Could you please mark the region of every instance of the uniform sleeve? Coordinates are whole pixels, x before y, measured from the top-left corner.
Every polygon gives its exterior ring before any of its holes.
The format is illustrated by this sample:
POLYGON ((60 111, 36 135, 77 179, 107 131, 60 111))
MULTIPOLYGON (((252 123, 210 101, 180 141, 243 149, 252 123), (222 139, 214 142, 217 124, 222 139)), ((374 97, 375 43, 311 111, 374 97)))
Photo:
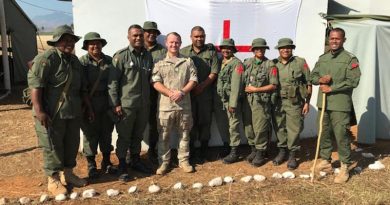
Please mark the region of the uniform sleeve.
POLYGON ((234 67, 232 72, 231 75, 231 89, 229 101, 229 106, 233 108, 235 108, 237 107, 237 103, 239 99, 240 95, 242 91, 242 84, 244 71, 244 67, 242 63, 240 62, 238 62, 234 67))
POLYGON ((42 88, 46 87, 49 69, 50 65, 50 60, 42 56, 36 56, 33 61, 33 65, 31 69, 30 68, 27 75, 28 81, 28 86, 31 88, 42 88))
POLYGON ((114 107, 120 105, 120 86, 121 80, 123 73, 123 65, 122 58, 120 58, 120 55, 115 54, 112 62, 113 66, 109 71, 108 83, 109 101, 110 106, 114 107))
POLYGON ((189 63, 190 71, 190 78, 189 80, 191 81, 198 82, 197 72, 196 68, 192 59, 191 58, 189 63))
POLYGON ((218 57, 216 52, 212 52, 211 61, 211 69, 210 73, 218 74, 219 72, 219 64, 218 57))
POLYGON ((347 69, 346 70, 346 76, 345 80, 341 82, 330 86, 332 90, 331 92, 340 92, 352 89, 357 87, 358 86, 361 74, 361 73, 358 60, 357 58, 352 58, 351 62, 349 64, 347 69))
POLYGON ((314 68, 311 73, 310 77, 311 81, 311 83, 315 85, 319 85, 320 73, 319 71, 320 67, 320 63, 321 62, 317 61, 314 68))
POLYGON ((312 84, 311 81, 310 73, 310 69, 305 59, 304 62, 303 69, 302 71, 305 77, 305 80, 307 85, 311 85, 312 84))
POLYGON ((160 64, 158 63, 156 64, 155 65, 153 69, 151 79, 151 83, 158 82, 164 83, 163 82, 163 81, 160 71, 160 64))
POLYGON ((269 84, 275 85, 277 86, 279 85, 278 74, 278 70, 276 66, 272 63, 271 62, 268 69, 269 71, 269 84))

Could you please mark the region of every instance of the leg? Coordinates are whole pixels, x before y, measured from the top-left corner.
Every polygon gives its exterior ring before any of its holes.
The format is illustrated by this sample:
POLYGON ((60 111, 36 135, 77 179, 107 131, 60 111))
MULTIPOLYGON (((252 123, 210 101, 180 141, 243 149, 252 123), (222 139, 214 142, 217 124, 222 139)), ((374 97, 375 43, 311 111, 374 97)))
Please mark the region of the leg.
POLYGON ((170 137, 171 132, 173 123, 171 122, 173 121, 172 114, 174 113, 170 112, 160 111, 158 117, 158 128, 159 132, 158 149, 158 158, 160 166, 155 173, 159 175, 165 174, 168 170, 169 163, 171 156, 171 152, 169 147, 170 137))
POLYGON ((178 130, 179 142, 178 157, 179 161, 179 165, 184 171, 185 172, 189 173, 194 171, 192 166, 189 163, 189 153, 190 149, 189 148, 189 143, 190 139, 189 133, 192 127, 193 123, 192 119, 193 119, 190 112, 182 111, 178 111, 178 119, 179 123, 178 130))

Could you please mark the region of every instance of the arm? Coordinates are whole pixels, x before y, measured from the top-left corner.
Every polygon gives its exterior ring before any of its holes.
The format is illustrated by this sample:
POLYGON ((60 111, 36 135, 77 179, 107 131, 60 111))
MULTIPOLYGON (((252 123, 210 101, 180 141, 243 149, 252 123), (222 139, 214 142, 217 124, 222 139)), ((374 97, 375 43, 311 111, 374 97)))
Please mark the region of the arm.
POLYGON ((242 76, 244 72, 243 64, 240 62, 236 64, 231 74, 231 90, 229 100, 229 110, 230 112, 234 112, 238 102, 242 87, 242 76))
POLYGON ((120 96, 119 92, 121 80, 122 74, 123 76, 122 69, 122 64, 118 55, 115 55, 113 59, 113 66, 109 71, 108 83, 109 103, 111 107, 113 107, 113 112, 119 116, 123 115, 122 114, 122 110, 121 107, 120 96))
POLYGON ((342 92, 348 90, 352 90, 352 89, 357 87, 358 86, 361 74, 360 68, 359 67, 359 63, 357 59, 358 58, 353 58, 349 64, 348 68, 346 68, 346 76, 344 80, 339 83, 331 85, 330 88, 331 89, 330 91, 331 93, 338 92, 342 92))
POLYGON ((48 126, 48 122, 49 124, 50 119, 46 112, 44 111, 42 103, 42 88, 32 88, 31 91, 31 97, 33 105, 33 109, 34 109, 37 120, 41 123, 41 125, 45 127, 46 129, 48 126))

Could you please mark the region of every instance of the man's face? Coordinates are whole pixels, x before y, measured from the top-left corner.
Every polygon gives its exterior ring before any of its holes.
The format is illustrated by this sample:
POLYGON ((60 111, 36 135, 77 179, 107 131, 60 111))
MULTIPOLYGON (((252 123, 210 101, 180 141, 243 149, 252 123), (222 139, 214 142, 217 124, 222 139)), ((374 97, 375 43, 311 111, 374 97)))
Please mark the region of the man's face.
POLYGON ((261 59, 263 59, 265 55, 266 49, 267 48, 255 48, 254 47, 253 52, 256 58, 261 59))
POLYGON ((221 53, 224 59, 225 58, 229 58, 233 56, 233 49, 230 47, 221 47, 221 53))
POLYGON ((64 34, 55 45, 57 49, 58 49, 65 54, 71 54, 75 46, 76 41, 74 37, 68 34, 64 34))
POLYGON ((205 40, 206 36, 204 32, 199 30, 194 30, 191 34, 191 38, 193 46, 197 47, 198 48, 203 47, 205 43, 205 40))
POLYGON ((292 52, 293 48, 289 46, 285 46, 287 47, 283 47, 279 48, 279 53, 280 57, 284 59, 288 59, 292 56, 292 52))
POLYGON ((341 32, 335 31, 331 31, 329 37, 329 45, 331 50, 334 51, 335 51, 343 47, 343 45, 346 39, 343 37, 341 32))
POLYGON ((182 43, 180 38, 174 35, 169 35, 166 40, 166 47, 169 53, 177 55, 179 52, 179 51, 181 44, 182 43))
POLYGON ((156 41, 158 34, 157 30, 144 30, 144 36, 145 42, 147 42, 151 44, 154 44, 158 41, 156 41))
POLYGON ((96 55, 100 55, 102 51, 102 42, 99 40, 91 40, 93 41, 88 41, 87 44, 87 50, 89 54, 94 56, 96 55))
POLYGON ((134 48, 139 49, 143 47, 144 45, 144 41, 143 30, 141 29, 136 28, 132 28, 128 33, 128 38, 130 45, 134 48))

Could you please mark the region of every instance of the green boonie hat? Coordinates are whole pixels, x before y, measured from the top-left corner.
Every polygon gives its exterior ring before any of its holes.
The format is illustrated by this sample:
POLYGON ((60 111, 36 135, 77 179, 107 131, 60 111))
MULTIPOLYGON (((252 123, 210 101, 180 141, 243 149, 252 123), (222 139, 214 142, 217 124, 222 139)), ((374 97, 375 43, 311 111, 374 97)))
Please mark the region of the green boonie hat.
POLYGON ((159 36, 161 33, 158 29, 157 24, 157 23, 152 21, 146 21, 145 23, 144 21, 143 30, 156 30, 159 36))
POLYGON ((253 40, 252 43, 250 50, 253 51, 254 48, 264 48, 269 49, 269 46, 267 46, 267 43, 265 39, 261 38, 257 38, 253 40))
POLYGON ((228 39, 223 39, 219 47, 221 48, 224 47, 229 47, 233 48, 233 52, 236 53, 237 51, 237 50, 235 46, 234 40, 230 38, 228 39))
POLYGON ((84 37, 84 39, 82 49, 87 50, 87 45, 88 41, 98 40, 102 42, 102 47, 104 47, 107 43, 107 41, 105 39, 101 38, 99 33, 95 32, 91 32, 87 33, 84 37))
POLYGON ((294 50, 296 46, 293 43, 292 39, 288 38, 281 38, 280 40, 279 38, 278 45, 274 47, 276 48, 274 49, 278 49, 282 47, 292 47, 294 50))
POLYGON ((76 36, 70 26, 66 25, 63 25, 56 28, 53 33, 53 39, 47 41, 47 44, 51 46, 54 46, 56 42, 58 42, 61 38, 62 36, 66 34, 70 35, 74 38, 76 42, 80 40, 81 38, 80 36, 76 36))

